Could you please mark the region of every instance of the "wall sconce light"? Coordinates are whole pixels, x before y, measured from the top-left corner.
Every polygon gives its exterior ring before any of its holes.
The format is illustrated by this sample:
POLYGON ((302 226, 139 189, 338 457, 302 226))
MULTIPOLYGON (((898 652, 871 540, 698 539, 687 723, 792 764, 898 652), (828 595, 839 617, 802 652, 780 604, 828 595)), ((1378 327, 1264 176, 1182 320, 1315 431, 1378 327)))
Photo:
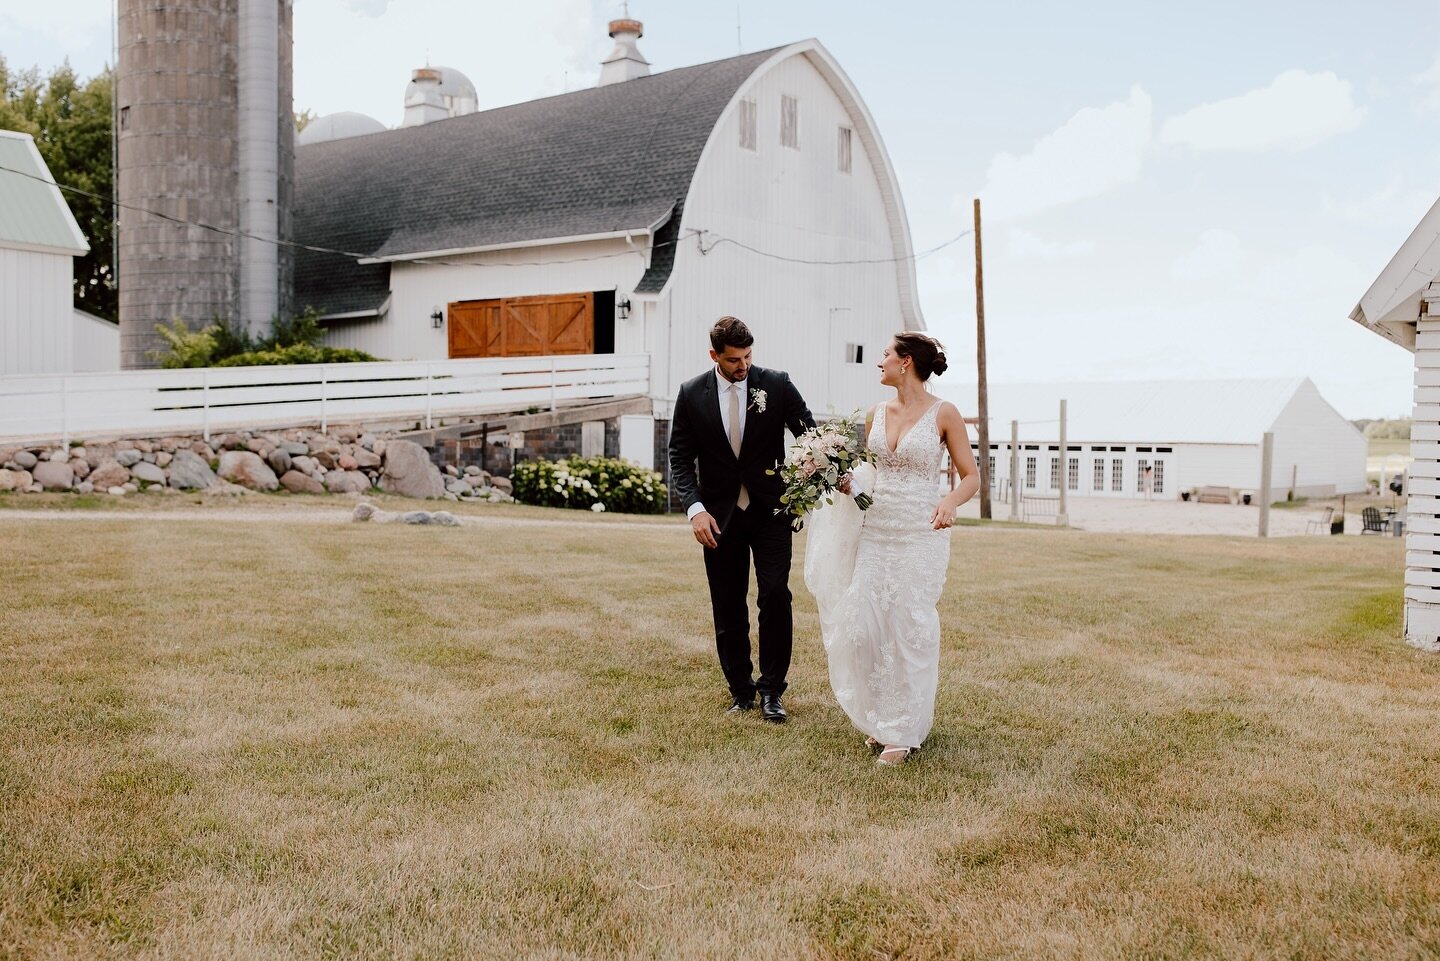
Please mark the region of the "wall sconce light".
POLYGON ((444 313, 437 305, 433 310, 430 316, 432 323, 432 328, 439 329, 443 326, 444 320, 444 313))
POLYGON ((631 302, 627 299, 617 301, 616 306, 619 319, 623 320, 628 319, 631 308, 631 302))

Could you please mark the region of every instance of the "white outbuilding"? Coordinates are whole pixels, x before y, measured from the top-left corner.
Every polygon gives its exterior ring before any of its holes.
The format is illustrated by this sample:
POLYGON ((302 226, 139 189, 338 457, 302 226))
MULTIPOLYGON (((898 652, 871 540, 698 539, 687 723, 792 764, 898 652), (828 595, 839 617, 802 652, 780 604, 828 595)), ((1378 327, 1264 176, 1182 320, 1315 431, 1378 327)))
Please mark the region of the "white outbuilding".
POLYGON ((1440 651, 1440 200, 1436 201, 1350 313, 1351 319, 1413 352, 1415 358, 1413 419, 1406 516, 1405 635, 1410 644, 1432 651, 1440 651))
POLYGON ((119 367, 119 326, 73 308, 73 259, 88 252, 89 246, 29 133, 0 130, 0 375, 115 370, 119 367))
MULTIPOLYGON (((1260 488, 1262 435, 1273 432, 1272 489, 1277 499, 1352 493, 1366 490, 1366 439, 1358 429, 1330 406, 1308 378, 1291 379, 1017 384, 989 384, 988 397, 991 472, 997 491, 1009 491, 1011 421, 1018 421, 1018 482, 1022 492, 1043 496, 1058 494, 1062 481, 1072 496, 1143 497, 1147 466, 1153 497, 1173 499, 1202 487, 1222 487, 1240 493, 1260 488), (1066 451, 1060 452, 1059 409, 1062 398, 1067 406, 1066 451)), ((977 407, 975 385, 937 386, 937 392, 972 417, 977 407)))
MULTIPOLYGON (((874 350, 897 329, 922 329, 907 220, 895 172, 860 93, 828 50, 815 40, 654 74, 635 45, 644 32, 637 20, 611 22, 615 45, 595 88, 462 115, 411 113, 402 128, 308 144, 296 149, 295 237, 304 244, 356 255, 301 250, 297 255, 295 304, 319 310, 331 345, 358 348, 391 360, 591 354, 646 355, 654 419, 667 420, 678 384, 708 366, 708 328, 722 315, 740 316, 756 332, 756 363, 789 370, 815 412, 847 412, 875 400, 874 350)), ((428 93, 421 82, 406 94, 418 104, 428 93)))

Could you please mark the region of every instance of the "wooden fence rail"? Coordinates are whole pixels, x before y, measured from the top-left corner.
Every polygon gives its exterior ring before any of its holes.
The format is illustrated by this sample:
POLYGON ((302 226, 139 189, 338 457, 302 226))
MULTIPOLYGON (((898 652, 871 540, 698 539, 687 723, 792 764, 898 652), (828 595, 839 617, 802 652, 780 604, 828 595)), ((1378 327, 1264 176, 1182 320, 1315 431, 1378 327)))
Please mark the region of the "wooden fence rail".
POLYGON ((428 429, 438 417, 502 410, 553 409, 562 402, 644 394, 649 391, 649 356, 609 354, 313 365, 125 371, 109 373, 0 376, 0 442, 69 441, 73 437, 199 433, 234 429, 330 423, 366 419, 417 419, 428 429))

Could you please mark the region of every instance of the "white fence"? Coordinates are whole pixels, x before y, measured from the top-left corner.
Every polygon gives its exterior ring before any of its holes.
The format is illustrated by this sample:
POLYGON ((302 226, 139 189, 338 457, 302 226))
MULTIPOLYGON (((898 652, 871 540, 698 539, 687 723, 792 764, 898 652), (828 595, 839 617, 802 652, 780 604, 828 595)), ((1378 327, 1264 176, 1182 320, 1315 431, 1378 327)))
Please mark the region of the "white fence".
POLYGON ((416 420, 428 428, 441 416, 555 407, 561 402, 642 394, 649 392, 649 356, 641 355, 572 355, 519 358, 132 371, 86 374, 0 376, 0 441, 31 441, 125 435, 148 436, 170 433, 204 433, 220 430, 348 422, 367 419, 416 420))

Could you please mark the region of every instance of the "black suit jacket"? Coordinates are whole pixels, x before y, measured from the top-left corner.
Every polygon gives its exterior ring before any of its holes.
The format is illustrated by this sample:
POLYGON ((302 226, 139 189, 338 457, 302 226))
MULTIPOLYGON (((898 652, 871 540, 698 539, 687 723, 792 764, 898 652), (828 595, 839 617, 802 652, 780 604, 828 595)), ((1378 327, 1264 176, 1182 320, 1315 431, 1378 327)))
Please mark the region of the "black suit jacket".
POLYGON ((775 469, 785 455, 785 429, 797 436, 816 425, 810 411, 786 372, 752 366, 745 382, 746 414, 739 458, 734 455, 721 415, 714 367, 681 385, 672 418, 669 452, 672 485, 687 511, 699 501, 724 530, 733 514, 742 482, 750 494, 751 507, 773 516, 784 488, 779 475, 766 475, 766 469, 775 469), (753 400, 753 390, 765 391, 765 410, 758 410, 753 400))

